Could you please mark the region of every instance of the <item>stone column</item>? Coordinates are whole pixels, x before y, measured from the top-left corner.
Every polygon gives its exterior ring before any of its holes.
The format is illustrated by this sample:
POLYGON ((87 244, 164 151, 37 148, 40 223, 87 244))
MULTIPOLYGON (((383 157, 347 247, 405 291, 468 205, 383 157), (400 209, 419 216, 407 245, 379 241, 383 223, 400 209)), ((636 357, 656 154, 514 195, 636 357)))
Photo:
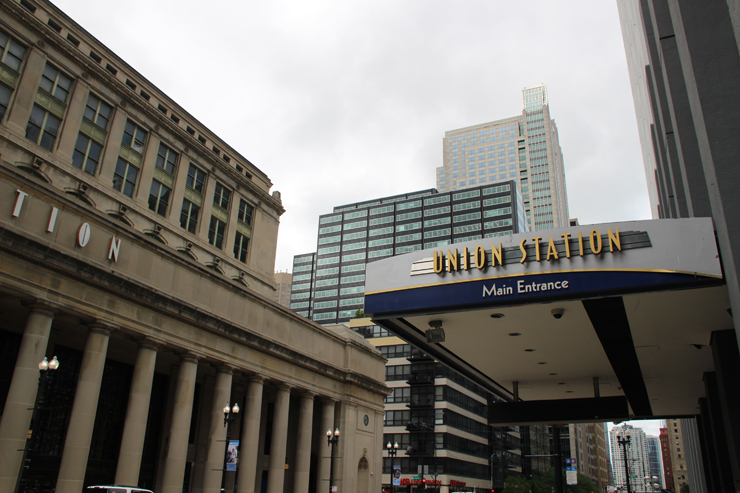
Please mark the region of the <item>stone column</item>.
POLYGON ((294 475, 294 493, 307 493, 309 489, 309 485, 311 454, 311 448, 313 421, 314 393, 305 393, 301 397, 297 428, 296 453, 294 475))
POLYGON ((278 385, 277 390, 275 404, 274 419, 272 429, 272 438, 268 470, 268 474, 267 493, 283 493, 285 471, 285 467, 284 469, 287 444, 287 436, 289 412, 290 394, 290 387, 285 385, 278 385))
POLYGON ((175 396, 164 469, 162 487, 162 493, 182 493, 184 474, 186 465, 191 418, 193 405, 198 358, 190 353, 182 354, 175 391, 175 396))
MULTIPOLYGON (((316 491, 320 492, 328 490, 330 475, 330 456, 331 448, 324 445, 323 440, 318 450, 325 452, 319 454, 319 461, 317 481, 316 491)), ((320 433, 325 434, 327 430, 334 430, 335 404, 334 400, 327 400, 323 402, 320 433)))
POLYGON ((245 413, 240 443, 240 454, 238 467, 239 477, 237 485, 237 493, 254 493, 256 480, 257 464, 259 453, 259 441, 263 391, 264 379, 259 376, 251 376, 249 380, 247 394, 246 409, 241 411, 245 413))
POLYGON ((138 485, 142 453, 145 439, 152 386, 158 347, 155 343, 145 340, 140 342, 132 379, 127 410, 115 479, 115 484, 124 485, 138 485))
POLYGON ((233 369, 229 367, 224 366, 217 368, 216 382, 211 407, 208 446, 208 452, 205 464, 203 484, 203 493, 219 493, 223 474, 226 432, 226 427, 223 422, 223 408, 227 405, 232 406, 231 397, 231 389, 233 369))
POLYGON ((0 424, 0 491, 14 491, 16 486, 23 457, 23 452, 19 451, 25 448, 27 436, 38 391, 39 372, 38 365, 45 357, 54 312, 49 306, 38 304, 29 306, 30 310, 15 366, 0 424))
POLYGON ((203 376, 201 384, 201 398, 198 404, 198 410, 196 414, 198 418, 197 429, 195 440, 195 452, 193 457, 191 477, 190 478, 190 493, 203 493, 203 485, 205 466, 208 452, 209 432, 209 428, 211 421, 211 407, 213 399, 215 384, 215 377, 207 374, 203 376))
POLYGON ((46 66, 46 55, 37 47, 31 46, 28 51, 26 62, 21 75, 16 85, 14 104, 9 108, 10 112, 6 123, 9 128, 16 133, 24 137, 26 128, 36 96, 43 72, 46 66))
POLYGON ((96 324, 89 327, 89 332, 82 360, 70 419, 67 431, 56 487, 56 493, 78 493, 82 490, 91 442, 108 345, 110 329, 104 326, 96 324))

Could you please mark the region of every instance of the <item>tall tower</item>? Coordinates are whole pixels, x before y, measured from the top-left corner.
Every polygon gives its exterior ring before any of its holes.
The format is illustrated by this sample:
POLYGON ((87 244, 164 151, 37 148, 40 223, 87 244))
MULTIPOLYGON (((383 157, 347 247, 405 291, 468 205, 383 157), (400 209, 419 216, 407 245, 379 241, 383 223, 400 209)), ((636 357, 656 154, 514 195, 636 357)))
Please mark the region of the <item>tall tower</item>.
POLYGON ((624 424, 624 425, 610 429, 610 443, 612 462, 614 472, 615 486, 627 492, 627 482, 629 477, 631 491, 636 492, 650 491, 644 480, 650 470, 650 465, 647 440, 645 432, 641 429, 624 424), (627 447, 622 447, 618 441, 618 437, 629 440, 627 447))
POLYGON ((441 191, 451 191, 473 187, 496 181, 515 180, 520 190, 529 227, 533 230, 567 227, 569 218, 564 167, 557 126, 550 116, 546 85, 523 89, 523 110, 522 115, 445 132, 443 143, 443 165, 436 170, 437 188, 441 191))

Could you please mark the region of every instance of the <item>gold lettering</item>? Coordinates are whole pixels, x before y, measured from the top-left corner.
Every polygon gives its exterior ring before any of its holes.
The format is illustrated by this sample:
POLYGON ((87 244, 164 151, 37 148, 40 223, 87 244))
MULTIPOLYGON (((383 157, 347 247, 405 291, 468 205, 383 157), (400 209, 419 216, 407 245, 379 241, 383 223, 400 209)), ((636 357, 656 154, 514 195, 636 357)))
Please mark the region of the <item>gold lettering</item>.
POLYGON ((595 229, 590 232, 589 237, 589 242, 591 250, 594 254, 599 254, 602 249, 602 239, 598 230, 595 229))
POLYGON ((435 250, 433 253, 434 272, 438 274, 442 273, 444 269, 444 257, 443 253, 435 250))
POLYGON ((448 250, 448 272, 452 272, 453 270, 457 271, 458 269, 458 251, 456 248, 454 251, 448 250))
POLYGON ((527 253, 524 247, 524 245, 526 241, 526 239, 522 239, 519 246, 522 253, 522 257, 520 261, 520 263, 524 263, 527 257, 527 253))
POLYGON ((536 238, 532 238, 532 239, 535 243, 536 261, 540 261, 541 260, 540 247, 539 241, 541 240, 541 237, 534 237, 536 238))
POLYGON ((549 238, 548 248, 547 259, 549 261, 552 254, 556 260, 560 257, 558 257, 558 253, 555 246, 551 235, 549 238))
POLYGON ((502 244, 500 243, 498 244, 498 248, 497 250, 493 244, 492 247, 492 267, 496 267, 496 261, 498 260, 498 265, 503 265, 502 244))
POLYGON ((570 251, 570 247, 569 243, 570 233, 564 233, 566 234, 561 234, 561 236, 564 240, 566 252, 566 258, 568 258, 569 259, 571 255, 570 251))
POLYGON ((618 227, 615 226, 616 235, 611 232, 610 228, 608 228, 608 237, 610 252, 614 252, 614 247, 615 245, 620 252, 621 250, 621 242, 619 234, 618 227))
POLYGON ((584 250, 582 233, 579 230, 578 234, 579 250, 580 257, 584 255, 584 250))
POLYGON ((464 247, 463 251, 462 264, 461 269, 464 270, 469 270, 469 252, 467 247, 464 247))
POLYGON ((477 268, 481 270, 485 268, 486 260, 486 253, 483 247, 479 245, 476 247, 475 254, 475 264, 477 268))

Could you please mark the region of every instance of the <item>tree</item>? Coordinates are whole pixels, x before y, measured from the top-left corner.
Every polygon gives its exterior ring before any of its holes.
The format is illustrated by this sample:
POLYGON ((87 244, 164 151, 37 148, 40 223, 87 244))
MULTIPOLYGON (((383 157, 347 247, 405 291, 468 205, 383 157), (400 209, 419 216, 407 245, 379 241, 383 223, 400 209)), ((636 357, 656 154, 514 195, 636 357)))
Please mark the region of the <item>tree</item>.
POLYGON ((357 310, 355 314, 355 318, 361 318, 365 317, 364 309, 361 308, 357 310))
POLYGON ((688 483, 682 483, 680 484, 679 493, 690 493, 690 487, 688 483))
POLYGON ((505 480, 503 493, 532 493, 532 482, 528 480, 522 476, 518 475, 508 475, 505 480))

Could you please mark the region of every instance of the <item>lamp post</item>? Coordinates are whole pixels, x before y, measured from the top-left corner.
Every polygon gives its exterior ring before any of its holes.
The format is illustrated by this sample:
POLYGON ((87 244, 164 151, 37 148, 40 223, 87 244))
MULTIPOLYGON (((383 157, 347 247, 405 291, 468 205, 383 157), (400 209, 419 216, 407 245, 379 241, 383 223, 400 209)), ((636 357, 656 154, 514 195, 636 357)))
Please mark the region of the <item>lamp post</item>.
POLYGON ((333 489, 333 472, 334 456, 334 452, 339 440, 340 431, 337 427, 333 433, 329 428, 326 433, 328 444, 330 448, 330 468, 329 481, 330 493, 332 493, 333 489))
POLYGON ((226 429, 224 460, 224 468, 222 473, 221 492, 225 491, 225 479, 229 461, 229 455, 230 431, 231 425, 235 422, 240 409, 238 403, 234 403, 232 406, 227 402, 223 409, 224 417, 224 426, 226 429))
POLYGON ((21 490, 25 489, 28 478, 26 477, 30 469, 30 458, 29 454, 36 453, 39 441, 39 434, 41 415, 44 407, 46 396, 58 368, 60 364, 56 356, 49 362, 46 356, 38 365, 39 372, 38 391, 38 398, 34 411, 31 428, 30 439, 25 450, 26 457, 25 460, 21 490))
POLYGON ((656 476, 645 476, 644 479, 645 483, 650 486, 651 490, 650 489, 651 493, 654 493, 656 488, 660 486, 657 482, 659 478, 656 476))
POLYGON ((630 481, 629 468, 627 453, 631 440, 631 436, 623 432, 616 434, 618 443, 622 447, 623 453, 623 457, 625 472, 627 487, 627 493, 632 493, 630 481))
POLYGON ((397 454, 399 446, 397 442, 392 446, 390 440, 386 446, 388 453, 389 458, 391 458, 390 465, 390 476, 391 482, 390 480, 391 491, 394 493, 395 491, 394 482, 393 484, 394 478, 393 459, 397 454))

